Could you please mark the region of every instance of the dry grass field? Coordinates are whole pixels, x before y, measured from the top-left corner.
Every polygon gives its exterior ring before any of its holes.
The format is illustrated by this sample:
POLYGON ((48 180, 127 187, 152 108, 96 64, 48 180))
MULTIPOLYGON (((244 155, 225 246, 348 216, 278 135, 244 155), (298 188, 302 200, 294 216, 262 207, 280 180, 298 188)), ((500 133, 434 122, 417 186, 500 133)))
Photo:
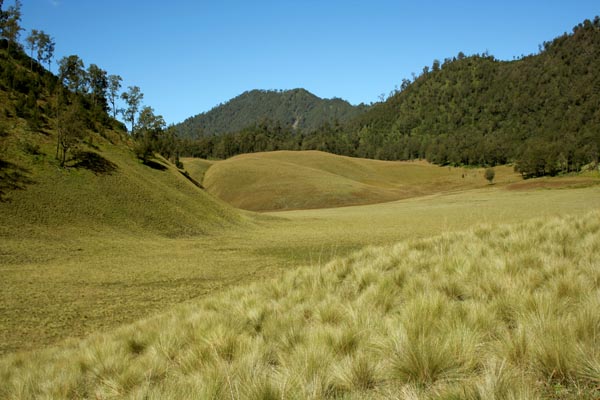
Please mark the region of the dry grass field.
MULTIPOLYGON (((582 358, 573 352, 569 373, 558 380, 532 374, 537 365, 528 354, 524 365, 476 362, 456 376, 456 371, 423 383, 412 378, 389 378, 386 361, 380 365, 363 321, 370 313, 365 309, 331 311, 335 326, 324 320, 320 328, 307 323, 294 310, 314 309, 308 321, 320 321, 320 300, 308 293, 292 295, 281 306, 290 319, 290 341, 298 330, 304 339, 288 354, 266 335, 256 342, 243 331, 230 330, 226 324, 262 316, 260 309, 285 298, 242 300, 254 292, 295 293, 289 279, 312 280, 340 264, 352 264, 356 274, 378 275, 379 258, 404 246, 423 246, 423 257, 431 250, 429 244, 448 236, 461 243, 473 233, 456 233, 483 224, 488 232, 505 232, 514 228, 496 225, 541 218, 527 229, 550 218, 571 215, 559 224, 575 235, 595 234, 576 230, 598 216, 589 212, 600 208, 600 188, 597 175, 522 182, 507 168, 497 168, 498 184, 488 185, 479 170, 436 167, 422 163, 388 163, 331 156, 316 152, 301 154, 279 152, 257 155, 267 170, 276 171, 286 157, 292 161, 286 171, 307 169, 315 173, 299 175, 296 196, 309 194, 306 183, 322 174, 336 182, 395 191, 395 196, 415 184, 419 186, 401 200, 337 208, 337 200, 327 203, 325 178, 314 187, 314 196, 324 208, 257 213, 235 209, 194 185, 165 160, 158 159, 150 166, 143 165, 127 150, 99 138, 93 140, 89 165, 60 169, 53 160, 53 138, 35 137, 40 145, 36 156, 23 151, 23 143, 33 140, 24 129, 1 143, 10 163, 19 168, 22 189, 9 192, 0 207, 0 398, 196 398, 277 398, 384 397, 398 389, 404 398, 427 398, 464 389, 469 396, 492 377, 481 372, 496 369, 523 377, 518 390, 535 398, 563 393, 565 398, 589 397, 594 380, 579 370, 582 358), (324 339, 332 327, 352 344, 358 331, 356 351, 336 353, 333 339, 324 339), (374 373, 374 381, 359 387, 352 383, 354 365, 374 373), (187 319, 212 321, 218 313, 222 319, 188 337, 187 319), (309 372, 314 355, 331 346, 324 355, 325 369, 309 372), (207 361, 204 353, 212 349, 226 358, 207 361), (367 246, 388 246, 380 249, 354 253, 367 246), (220 308, 233 299, 241 299, 235 307, 220 308), (461 376, 462 387, 451 377, 461 376), (275 357, 264 366, 261 359, 275 357)), ((206 172, 205 185, 212 169, 237 160, 221 161, 183 160, 189 175, 199 181, 206 172)), ((440 262, 425 279, 442 283, 446 261, 440 262)), ((272 205, 257 208, 277 210, 278 192, 265 192, 262 200, 272 205)), ((564 255, 577 264, 591 245, 564 255)), ((335 288, 327 304, 345 303, 335 288)), ((546 245, 541 237, 535 240, 546 249, 557 246, 551 234, 546 245)), ((333 191, 332 198, 349 200, 347 193, 333 191)), ((472 338, 489 343, 484 329, 472 338)), ((496 233, 477 246, 493 246, 496 233)), ((587 266, 579 276, 594 279, 587 266)), ((566 346, 567 353, 581 345, 577 342, 566 346)), ((586 361, 593 375, 595 358, 586 361)), ((327 283, 316 294, 334 289, 327 283)), ((408 307, 400 320, 411 319, 408 307)), ((275 174, 271 172, 271 187, 276 187, 275 174)), ((373 307, 364 297, 361 307, 373 307)), ((246 168, 257 175, 266 170, 246 168)), ((368 203, 385 200, 375 195, 368 203)), ((494 258, 504 254, 496 248, 494 258)))
POLYGON ((598 343, 600 330, 600 214, 595 212, 573 217, 535 219, 527 223, 495 226, 487 225, 457 233, 440 234, 426 239, 406 240, 392 246, 366 248, 347 257, 286 272, 253 284, 238 286, 116 330, 38 352, 8 356, 0 361, 0 398, 70 398, 333 399, 543 399, 596 399, 600 393, 600 355, 598 343))
MULTIPOLYGON (((328 208, 344 206, 379 203, 432 194, 484 187, 488 183, 483 177, 483 169, 471 169, 435 166, 424 161, 395 162, 345 157, 317 151, 279 151, 275 152, 246 154, 215 163, 204 173, 204 184, 208 191, 237 208, 259 211, 328 208)), ((512 167, 496 167, 496 183, 501 184, 520 181, 520 176, 512 171, 512 167)))

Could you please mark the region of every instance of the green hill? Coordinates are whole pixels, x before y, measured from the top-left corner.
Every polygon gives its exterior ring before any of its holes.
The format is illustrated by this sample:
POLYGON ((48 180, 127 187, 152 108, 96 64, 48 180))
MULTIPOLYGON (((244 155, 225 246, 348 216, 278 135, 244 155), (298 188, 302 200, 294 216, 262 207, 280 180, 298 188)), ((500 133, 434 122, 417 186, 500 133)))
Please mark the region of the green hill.
POLYGON ((81 126, 79 142, 71 148, 64 167, 56 157, 58 136, 64 126, 57 120, 54 105, 62 94, 56 77, 35 67, 31 69, 29 58, 16 50, 10 55, 0 47, 0 244, 0 309, 0 353, 42 346, 70 337, 77 337, 132 321, 169 306, 205 293, 213 286, 232 278, 217 274, 209 267, 199 269, 195 259, 208 251, 173 264, 173 238, 205 237, 227 229, 244 227, 247 218, 198 187, 170 162, 158 155, 144 164, 134 153, 132 139, 105 112, 88 109, 85 97, 67 94, 74 103, 81 102, 80 118, 86 123, 81 126))
POLYGON ((384 102, 374 106, 354 122, 353 131, 361 144, 356 150, 357 156, 389 159, 425 158, 437 164, 500 164, 517 160, 519 169, 527 176, 532 176, 579 170, 584 164, 597 163, 600 150, 600 77, 595 68, 600 62, 600 17, 592 21, 587 20, 574 28, 573 33, 563 35, 543 44, 540 53, 512 61, 500 61, 487 54, 466 57, 462 53, 454 58, 436 62, 412 82, 405 81, 400 91, 384 102))
MULTIPOLYGON (((598 165, 600 150, 600 79, 596 66, 600 63, 600 17, 576 26, 571 34, 565 34, 542 45, 539 53, 511 61, 501 61, 488 54, 466 56, 462 53, 442 61, 435 61, 412 80, 404 79, 399 89, 384 102, 376 103, 350 121, 340 119, 341 124, 312 125, 300 135, 291 128, 294 118, 275 124, 264 123, 254 127, 236 124, 237 132, 187 143, 186 150, 190 155, 205 158, 211 157, 224 158, 243 153, 279 150, 318 150, 348 156, 389 160, 425 159, 438 165, 494 165, 515 163, 518 170, 526 177, 575 172, 598 165)), ((262 103, 271 104, 257 95, 244 97, 248 109, 260 108, 262 103)), ((225 121, 237 121, 237 115, 234 111, 224 115, 225 121)), ((278 115, 274 108, 269 112, 278 115)))
POLYGON ((322 99, 303 89, 284 90, 286 91, 264 90, 254 90, 248 91, 209 111, 189 118, 175 127, 180 137, 191 137, 219 135, 226 133, 233 133, 268 120, 285 128, 291 128, 310 131, 314 130, 326 122, 332 123, 336 121, 344 122, 358 115, 365 110, 366 106, 353 106, 340 98, 322 99))
MULTIPOLYGON (((274 152, 247 154, 216 162, 205 172, 203 184, 209 192, 236 207, 255 211, 324 208, 384 202, 448 191, 478 188, 487 186, 482 169, 469 169, 440 167, 424 162, 393 162, 345 157, 317 151, 280 151, 274 152)), ((521 178, 508 167, 497 167, 496 183, 518 182, 521 178)))

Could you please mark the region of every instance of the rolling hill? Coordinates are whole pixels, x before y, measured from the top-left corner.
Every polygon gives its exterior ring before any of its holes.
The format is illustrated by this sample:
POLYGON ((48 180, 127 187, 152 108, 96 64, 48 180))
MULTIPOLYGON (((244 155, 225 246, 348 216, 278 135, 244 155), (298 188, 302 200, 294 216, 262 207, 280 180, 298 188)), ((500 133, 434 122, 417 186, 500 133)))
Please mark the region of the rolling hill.
POLYGON ((367 109, 365 105, 353 106, 340 98, 322 99, 303 89, 294 89, 285 91, 265 90, 254 90, 248 91, 209 111, 189 118, 175 126, 180 137, 192 137, 220 135, 226 133, 232 133, 268 120, 285 128, 291 128, 311 131, 327 122, 331 123, 335 121, 344 122, 358 115, 367 109))
MULTIPOLYGON (((481 169, 471 169, 440 167, 424 162, 395 162, 345 157, 317 151, 279 151, 241 155, 222 161, 216 162, 205 172, 203 184, 209 192, 238 208, 255 211, 324 208, 363 204, 377 203, 461 189, 479 188, 487 185, 481 169)), ((505 183, 521 180, 509 167, 497 167, 497 182, 505 183)), ((190 160, 188 165, 195 163, 190 160)))
MULTIPOLYGON (((339 118, 341 124, 312 125, 299 135, 290 127, 295 119, 252 127, 236 124, 234 133, 186 143, 187 154, 203 158, 227 158, 237 154, 278 150, 319 150, 347 156, 388 160, 424 159, 439 165, 463 165, 482 166, 514 163, 524 177, 562 174, 597 167, 600 153, 600 75, 596 72, 600 59, 600 18, 596 17, 593 21, 587 20, 575 27, 572 33, 562 35, 541 45, 540 52, 510 61, 502 61, 486 53, 467 56, 462 53, 442 61, 436 60, 411 80, 403 79, 401 85, 386 101, 375 104, 350 120, 339 118)), ((262 102, 271 103, 257 95, 253 101, 257 104, 243 107, 251 113, 244 118, 256 121, 262 102)), ((235 109, 224 115, 224 121, 234 123, 238 118, 235 109)), ((272 106, 271 115, 279 115, 272 106)), ((262 93, 265 97, 281 95, 262 93)), ((248 95, 243 98, 249 101, 253 98, 248 95)))

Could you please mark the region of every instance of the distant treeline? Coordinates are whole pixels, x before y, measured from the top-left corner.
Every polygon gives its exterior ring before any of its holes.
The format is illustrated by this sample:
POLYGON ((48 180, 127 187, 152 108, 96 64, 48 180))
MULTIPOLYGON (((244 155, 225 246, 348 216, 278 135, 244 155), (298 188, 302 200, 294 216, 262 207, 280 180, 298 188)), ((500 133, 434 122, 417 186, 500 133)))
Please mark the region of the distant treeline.
POLYGON ((343 155, 390 160, 426 159, 441 165, 491 165, 511 163, 526 177, 548 175, 580 170, 583 165, 597 165, 600 147, 600 27, 600 18, 596 17, 593 21, 587 20, 574 28, 572 34, 565 34, 541 45, 539 54, 526 56, 512 61, 500 61, 487 54, 465 56, 462 52, 453 58, 435 62, 410 80, 405 80, 387 99, 348 122, 327 122, 312 130, 295 128, 265 119, 233 133, 200 137, 196 140, 184 139, 183 152, 193 156, 225 158, 242 153, 277 150, 321 150, 343 155))

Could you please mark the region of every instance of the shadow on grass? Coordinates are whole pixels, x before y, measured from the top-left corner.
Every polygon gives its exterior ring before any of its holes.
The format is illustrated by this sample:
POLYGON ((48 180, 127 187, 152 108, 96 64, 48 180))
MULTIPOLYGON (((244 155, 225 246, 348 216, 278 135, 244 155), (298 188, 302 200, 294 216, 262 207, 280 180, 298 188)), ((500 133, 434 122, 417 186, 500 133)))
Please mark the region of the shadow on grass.
POLYGON ((181 175, 183 176, 196 186, 201 189, 204 189, 203 185, 190 176, 188 172, 186 171, 182 171, 180 170, 181 175))
POLYGON ((6 196, 9 191, 18 190, 24 190, 26 186, 36 182, 28 177, 30 172, 26 169, 9 162, 0 159, 0 202, 8 201, 6 196))
POLYGON ((77 168, 83 168, 91 171, 97 175, 108 175, 113 173, 118 169, 117 165, 108 160, 97 153, 88 151, 83 151, 77 153, 74 158, 75 164, 72 165, 72 167, 77 168))
POLYGON ((143 164, 153 169, 160 170, 158 171, 163 171, 167 170, 167 167, 162 164, 152 160, 147 160, 143 162, 143 164))

